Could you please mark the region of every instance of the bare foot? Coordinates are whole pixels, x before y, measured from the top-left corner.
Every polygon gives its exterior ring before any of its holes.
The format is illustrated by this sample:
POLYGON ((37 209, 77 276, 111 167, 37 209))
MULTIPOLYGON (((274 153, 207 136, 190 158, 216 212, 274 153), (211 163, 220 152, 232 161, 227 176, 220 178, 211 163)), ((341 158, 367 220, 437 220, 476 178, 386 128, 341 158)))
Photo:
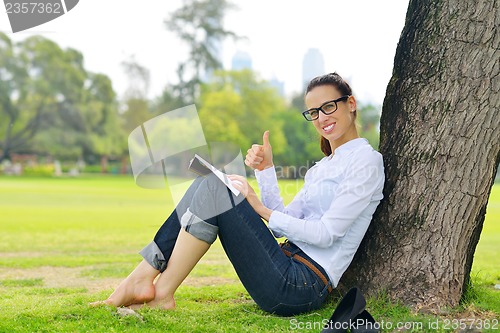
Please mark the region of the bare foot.
POLYGON ((134 310, 139 309, 144 307, 157 308, 164 310, 171 310, 175 309, 176 305, 174 297, 163 299, 154 299, 146 303, 142 303, 142 304, 139 303, 130 305, 129 308, 134 310))
POLYGON ((90 306, 109 305, 117 307, 126 306, 133 304, 143 304, 154 300, 155 296, 155 288, 152 281, 136 280, 132 279, 130 276, 123 280, 112 294, 106 300, 94 302, 89 304, 90 306))

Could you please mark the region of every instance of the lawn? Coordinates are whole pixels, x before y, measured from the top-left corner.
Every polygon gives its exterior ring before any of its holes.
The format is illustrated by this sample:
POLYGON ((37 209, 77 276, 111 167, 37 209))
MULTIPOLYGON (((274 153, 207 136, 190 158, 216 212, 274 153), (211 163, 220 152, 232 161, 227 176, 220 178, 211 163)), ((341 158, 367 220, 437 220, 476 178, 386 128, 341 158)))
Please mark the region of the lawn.
MULTIPOLYGON (((319 311, 292 318, 282 318, 262 312, 252 301, 238 280, 219 243, 215 243, 177 293, 177 309, 169 312, 151 309, 138 310, 139 316, 120 317, 114 309, 106 307, 94 308, 87 307, 89 302, 105 298, 142 258, 136 253, 153 238, 155 232, 172 209, 173 203, 167 190, 148 190, 137 187, 131 177, 111 176, 83 176, 78 178, 22 178, 0 177, 0 332, 232 332, 320 332, 321 320, 328 317, 335 306, 335 299, 319 311)), ((492 192, 482 235, 476 252, 472 274, 473 283, 465 304, 451 312, 457 317, 469 318, 473 316, 492 320, 500 316, 500 291, 492 289, 495 284, 500 284, 500 263, 498 259, 500 239, 500 185, 495 185, 492 192)), ((389 302, 382 295, 369 300, 368 307, 378 321, 422 324, 424 328, 406 331, 428 331, 425 327, 439 318, 414 314, 409 309, 389 302)), ((282 181, 280 185, 288 201, 301 185, 294 181, 282 181)))

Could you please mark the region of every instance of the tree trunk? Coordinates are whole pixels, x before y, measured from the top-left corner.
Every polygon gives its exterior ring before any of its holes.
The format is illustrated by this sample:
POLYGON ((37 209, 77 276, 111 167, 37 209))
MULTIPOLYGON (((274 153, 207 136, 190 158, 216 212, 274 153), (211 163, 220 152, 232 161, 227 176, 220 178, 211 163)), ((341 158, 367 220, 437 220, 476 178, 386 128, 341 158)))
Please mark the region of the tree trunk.
POLYGON ((0 150, 0 163, 1 163, 5 160, 10 158, 9 151, 7 150, 0 150))
POLYGON ((124 175, 127 174, 127 169, 130 162, 129 161, 129 157, 127 155, 123 155, 121 159, 121 163, 120 174, 124 175))
POLYGON ((13 124, 12 118, 11 118, 7 126, 6 131, 3 142, 0 142, 1 150, 0 158, 0 162, 2 162, 6 159, 10 159, 11 145, 11 136, 13 124))
POLYGON ((500 22, 499 1, 423 0, 410 0, 406 21, 396 52, 393 75, 388 85, 382 113, 380 150, 384 157, 386 176, 384 196, 365 238, 342 282, 345 287, 357 285, 370 294, 384 290, 392 298, 414 306, 435 309, 441 306, 454 306, 458 304, 468 282, 474 253, 482 228, 488 199, 500 158, 499 40, 498 29, 500 22))
POLYGON ((101 168, 101 172, 102 174, 106 174, 107 172, 108 160, 108 156, 106 155, 102 155, 100 161, 101 168))

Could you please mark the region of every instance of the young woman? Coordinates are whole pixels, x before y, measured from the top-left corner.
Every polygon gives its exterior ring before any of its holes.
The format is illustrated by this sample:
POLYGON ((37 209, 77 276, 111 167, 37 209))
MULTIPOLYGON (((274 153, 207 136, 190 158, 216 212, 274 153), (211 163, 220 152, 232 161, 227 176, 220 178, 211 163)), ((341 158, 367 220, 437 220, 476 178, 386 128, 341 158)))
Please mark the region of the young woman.
POLYGON ((161 227, 152 242, 141 251, 144 259, 105 301, 93 303, 135 307, 149 306, 170 309, 175 307, 174 293, 218 236, 241 281, 255 302, 265 311, 288 316, 319 308, 340 279, 350 263, 369 225, 373 214, 382 197, 384 176, 382 156, 372 148, 365 139, 359 138, 355 124, 356 114, 356 101, 348 84, 336 72, 312 79, 304 96, 307 110, 302 113, 305 119, 312 122, 321 137, 321 150, 326 156, 309 169, 305 176, 304 186, 286 208, 280 196, 268 132, 264 132, 263 145, 254 145, 247 152, 245 164, 254 169, 261 193, 262 202, 243 176, 230 176, 233 184, 241 193, 236 198, 219 179, 209 176, 196 179, 174 211, 161 227), (278 244, 274 237, 287 237, 286 243, 278 244), (268 221, 267 226, 261 219, 268 221))

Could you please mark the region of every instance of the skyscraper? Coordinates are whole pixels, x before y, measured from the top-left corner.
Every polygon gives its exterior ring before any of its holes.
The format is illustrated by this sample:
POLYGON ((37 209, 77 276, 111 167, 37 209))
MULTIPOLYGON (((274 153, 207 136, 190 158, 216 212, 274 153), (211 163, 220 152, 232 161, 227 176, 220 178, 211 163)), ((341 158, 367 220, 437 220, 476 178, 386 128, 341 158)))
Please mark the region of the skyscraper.
POLYGON ((305 54, 303 59, 302 72, 302 83, 303 89, 305 89, 310 80, 315 77, 321 75, 325 74, 324 61, 323 57, 319 49, 315 48, 309 48, 305 54))
POLYGON ((285 93, 284 90, 284 82, 279 80, 274 75, 273 78, 269 80, 269 84, 274 88, 275 88, 279 95, 283 97, 284 97, 285 93))
POLYGON ((252 69, 252 61, 251 56, 247 53, 242 51, 238 51, 233 55, 232 59, 232 63, 231 68, 233 70, 252 69))

